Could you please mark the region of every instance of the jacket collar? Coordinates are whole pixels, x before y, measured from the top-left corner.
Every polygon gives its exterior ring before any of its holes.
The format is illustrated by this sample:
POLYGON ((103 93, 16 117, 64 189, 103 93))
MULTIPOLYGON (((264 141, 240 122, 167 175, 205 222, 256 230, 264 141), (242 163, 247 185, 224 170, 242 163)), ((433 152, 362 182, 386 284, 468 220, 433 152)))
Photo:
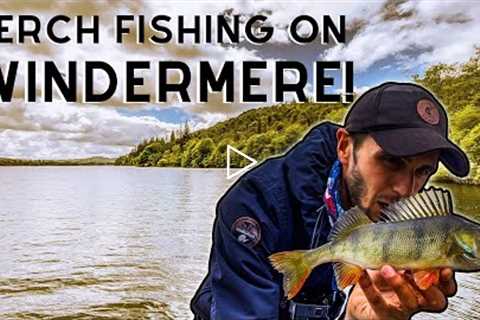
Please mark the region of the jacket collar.
POLYGON ((323 122, 310 130, 288 153, 285 160, 285 166, 288 188, 295 202, 293 207, 301 217, 305 231, 306 236, 310 239, 312 235, 318 213, 318 209, 324 205, 323 195, 325 191, 330 170, 332 166, 337 158, 336 146, 337 146, 336 132, 339 126, 330 122, 323 122))

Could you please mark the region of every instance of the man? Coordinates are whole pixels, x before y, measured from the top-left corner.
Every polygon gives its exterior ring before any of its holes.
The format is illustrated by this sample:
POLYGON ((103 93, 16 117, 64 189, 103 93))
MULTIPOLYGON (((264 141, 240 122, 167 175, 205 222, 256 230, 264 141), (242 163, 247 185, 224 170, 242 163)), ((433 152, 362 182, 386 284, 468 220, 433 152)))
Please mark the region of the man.
POLYGON ((447 298, 457 291, 452 269, 441 270, 440 284, 423 291, 416 287, 408 272, 394 270, 391 266, 384 266, 381 270, 365 272, 348 297, 337 288, 331 265, 327 264, 315 268, 300 293, 290 302, 285 299, 282 287, 282 276, 271 267, 267 258, 274 252, 313 248, 325 243, 334 221, 350 207, 357 205, 374 221, 379 217, 381 209, 393 202, 419 192, 437 169, 439 160, 456 176, 467 176, 469 169, 468 157, 447 138, 447 116, 442 106, 432 94, 422 87, 413 84, 388 82, 369 90, 355 101, 345 119, 344 128, 328 122, 316 126, 285 155, 267 160, 240 178, 218 202, 208 274, 192 300, 191 308, 197 319, 333 319, 337 318, 356 319, 407 319, 419 311, 441 312, 446 308, 447 298))

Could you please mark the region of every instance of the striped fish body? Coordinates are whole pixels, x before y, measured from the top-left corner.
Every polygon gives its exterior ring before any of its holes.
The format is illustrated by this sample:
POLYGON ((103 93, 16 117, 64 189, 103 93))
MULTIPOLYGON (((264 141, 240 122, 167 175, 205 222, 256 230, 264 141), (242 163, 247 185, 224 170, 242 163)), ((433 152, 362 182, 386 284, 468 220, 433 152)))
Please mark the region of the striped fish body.
POLYGON ((410 198, 404 199, 384 209, 378 223, 372 223, 364 212, 357 207, 348 210, 336 223, 329 237, 328 243, 316 249, 275 253, 269 257, 273 267, 284 275, 284 291, 290 299, 298 293, 312 269, 319 265, 330 262, 334 263, 335 277, 340 288, 344 288, 357 282, 364 269, 378 269, 386 263, 398 269, 409 269, 413 271, 416 283, 422 290, 438 282, 438 267, 449 267, 457 271, 480 271, 480 225, 474 221, 453 213, 451 197, 447 190, 431 188, 410 198))
MULTIPOLYGON (((329 252, 332 262, 342 262, 357 265, 364 269, 378 269, 386 263, 400 269, 427 269, 443 267, 450 267, 460 271, 467 271, 474 270, 480 266, 462 263, 462 259, 458 259, 457 255, 462 253, 457 246, 456 235, 461 233, 480 234, 478 226, 461 217, 454 215, 425 218, 389 223, 381 223, 365 225, 355 229, 344 239, 333 241, 330 245, 329 252)), ((317 258, 321 261, 323 257, 320 253, 317 258)))

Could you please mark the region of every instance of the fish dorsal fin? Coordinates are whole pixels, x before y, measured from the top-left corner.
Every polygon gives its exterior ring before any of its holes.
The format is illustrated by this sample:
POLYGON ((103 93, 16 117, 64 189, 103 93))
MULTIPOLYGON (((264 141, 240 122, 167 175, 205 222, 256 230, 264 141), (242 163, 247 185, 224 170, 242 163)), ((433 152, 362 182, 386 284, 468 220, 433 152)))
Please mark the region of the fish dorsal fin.
POLYGON ((363 210, 358 207, 354 207, 347 211, 336 221, 334 226, 328 238, 329 242, 330 241, 338 239, 342 239, 349 235, 354 229, 362 225, 373 223, 368 217, 363 210))
POLYGON ((389 223, 390 222, 396 222, 408 220, 439 216, 447 216, 453 214, 453 208, 451 196, 449 191, 441 188, 430 187, 424 191, 408 198, 403 199, 390 205, 381 211, 380 221, 389 223))

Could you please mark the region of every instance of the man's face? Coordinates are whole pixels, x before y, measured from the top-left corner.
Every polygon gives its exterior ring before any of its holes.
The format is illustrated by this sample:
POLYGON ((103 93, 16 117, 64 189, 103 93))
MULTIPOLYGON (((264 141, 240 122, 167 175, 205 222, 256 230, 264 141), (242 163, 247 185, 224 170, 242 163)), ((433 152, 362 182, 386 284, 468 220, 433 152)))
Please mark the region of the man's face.
POLYGON ((380 210, 387 205, 400 199, 415 194, 420 191, 430 177, 436 170, 438 165, 439 151, 434 151, 410 157, 397 157, 387 154, 375 141, 371 136, 367 136, 363 142, 354 151, 352 137, 347 137, 350 141, 350 147, 347 151, 349 154, 346 161, 342 161, 344 172, 344 182, 347 188, 347 194, 350 198, 351 204, 360 206, 372 220, 377 220, 380 214, 380 210))

